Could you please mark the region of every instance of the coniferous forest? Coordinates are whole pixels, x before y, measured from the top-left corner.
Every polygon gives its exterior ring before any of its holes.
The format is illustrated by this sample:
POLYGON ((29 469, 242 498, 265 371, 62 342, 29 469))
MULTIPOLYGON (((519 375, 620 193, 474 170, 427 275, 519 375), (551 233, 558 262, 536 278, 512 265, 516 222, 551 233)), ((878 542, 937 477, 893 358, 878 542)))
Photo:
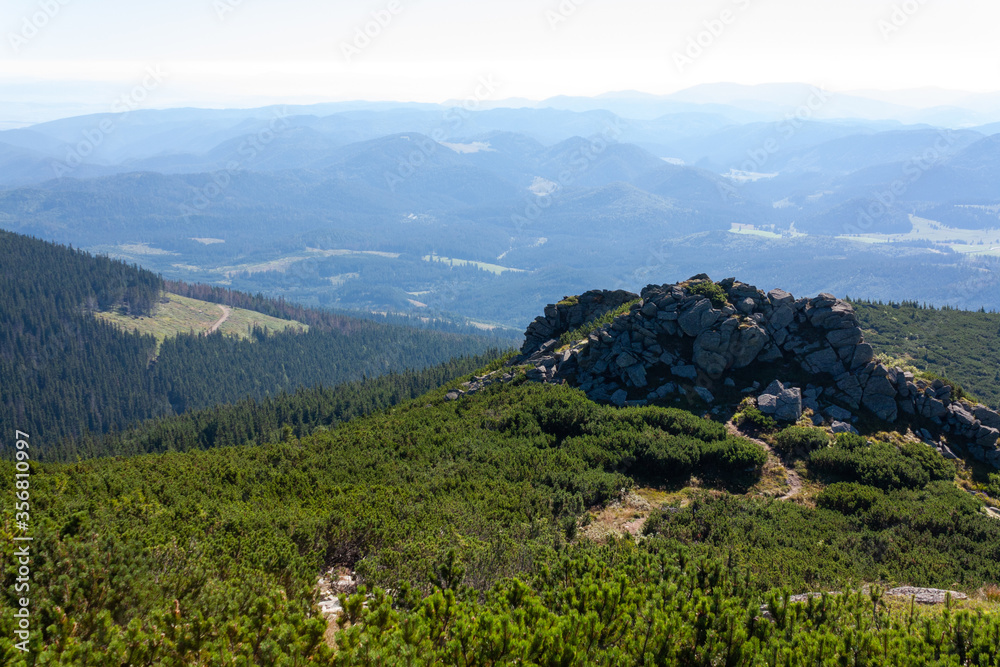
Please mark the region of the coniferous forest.
POLYGON ((235 339, 218 333, 209 335, 181 334, 158 345, 154 337, 125 332, 92 316, 92 312, 114 310, 134 316, 153 314, 165 286, 160 277, 137 267, 7 232, 0 232, 0 376, 4 389, 0 403, 0 423, 7 429, 29 422, 37 435, 49 440, 122 429, 139 421, 251 398, 264 399, 305 387, 330 386, 396 371, 427 368, 461 356, 478 354, 497 344, 495 339, 418 329, 309 310, 257 297, 173 284, 189 294, 202 293, 285 319, 299 318, 312 326, 306 334, 255 331, 252 339, 235 339))
MULTIPOLYGON (((255 332, 247 339, 189 334, 163 340, 127 333, 92 316, 90 311, 154 312, 164 286, 156 275, 107 259, 3 233, 3 355, 5 428, 25 431, 17 460, 0 459, 0 495, 27 494, 21 508, 3 505, 0 538, 13 555, 30 513, 30 589, 13 557, 3 561, 3 606, 15 610, 30 593, 31 633, 26 645, 15 642, 20 621, 8 612, 0 621, 0 651, 4 664, 137 665, 499 665, 1000 665, 1000 523, 988 508, 1000 505, 1000 476, 971 459, 948 460, 909 433, 833 434, 804 422, 782 428, 749 405, 726 421, 686 403, 621 408, 596 403, 570 385, 530 383, 524 367, 512 365, 509 379, 457 398, 454 389, 507 366, 512 357, 480 338, 347 317, 205 286, 171 286, 185 295, 309 323, 307 334, 255 332), (954 590, 971 598, 927 606, 885 593, 898 585, 954 590), (322 583, 344 580, 333 610, 322 583)), ((859 304, 859 314, 884 355, 931 371, 946 370, 952 384, 989 396, 988 358, 965 359, 969 327, 994 327, 992 314, 916 308, 913 304, 859 304)))

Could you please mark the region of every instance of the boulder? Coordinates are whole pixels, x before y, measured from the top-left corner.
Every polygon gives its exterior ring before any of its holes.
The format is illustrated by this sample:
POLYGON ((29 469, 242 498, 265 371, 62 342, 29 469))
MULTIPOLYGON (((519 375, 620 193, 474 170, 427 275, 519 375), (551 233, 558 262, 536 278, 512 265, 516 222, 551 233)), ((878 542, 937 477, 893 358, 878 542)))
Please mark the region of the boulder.
POLYGON ((887 377, 883 375, 877 375, 870 378, 868 382, 865 386, 864 393, 865 397, 876 395, 892 397, 896 395, 896 390, 887 377))
POLYGON ((641 364, 635 364, 627 369, 627 373, 632 385, 638 388, 643 388, 648 386, 647 374, 645 367, 641 364))
POLYGON ((768 294, 768 298, 772 305, 776 308, 780 305, 788 304, 789 305, 793 304, 795 301, 794 297, 789 293, 780 289, 773 289, 768 294))
POLYGON ((975 417, 980 421, 982 425, 992 428, 1000 429, 1000 414, 983 406, 977 406, 974 412, 975 417))
POLYGON ((718 311, 713 309, 711 301, 705 298, 701 298, 689 309, 678 317, 678 324, 686 335, 694 338, 717 323, 722 314, 718 311))
POLYGON ((692 379, 697 378, 698 372, 697 368, 692 365, 678 365, 671 368, 671 372, 676 376, 681 378, 692 379))
POLYGON ((898 416, 898 408, 895 400, 890 396, 879 394, 870 394, 866 393, 862 404, 880 419, 887 422, 895 422, 898 416))
POLYGON ((976 441, 978 446, 988 449, 992 449, 996 448, 997 442, 1000 437, 1000 430, 982 425, 977 432, 976 441))
POLYGON ((832 348, 828 347, 812 353, 805 357, 803 364, 807 371, 816 374, 825 374, 837 376, 841 375, 844 371, 843 365, 841 364, 838 356, 832 348))
POLYGON ((729 348, 729 353, 732 359, 732 367, 736 369, 745 368, 755 361, 768 343, 768 337, 765 331, 758 326, 754 325, 738 329, 738 333, 732 338, 729 348))
POLYGON ((626 403, 628 396, 626 391, 620 389, 614 393, 611 397, 611 402, 620 407, 624 407, 626 403))
POLYGON ((831 429, 834 434, 845 433, 849 433, 857 435, 858 433, 857 429, 849 423, 844 422, 834 421, 831 426, 831 429))
POLYGON ((715 398, 712 392, 706 388, 702 387, 695 387, 694 390, 697 395, 704 401, 709 404, 714 404, 715 398))
POLYGON ((849 422, 854 419, 854 415, 849 411, 837 406, 829 406, 823 410, 823 413, 833 421, 849 422))
POLYGON ((831 345, 836 348, 841 348, 847 346, 855 347, 863 341, 863 335, 860 328, 847 328, 845 329, 835 329, 828 332, 826 338, 831 345))
POLYGON ((713 352, 700 349, 696 349, 694 355, 694 361, 696 365, 710 375, 717 376, 724 372, 727 366, 727 359, 720 354, 713 352))
POLYGON ((857 369, 867 366, 875 357, 874 349, 870 344, 862 343, 857 346, 851 365, 851 369, 857 369))
POLYGON ((795 387, 787 387, 778 381, 774 381, 758 399, 758 405, 761 412, 768 414, 781 421, 796 422, 802 415, 803 410, 802 403, 802 394, 800 389, 795 387))

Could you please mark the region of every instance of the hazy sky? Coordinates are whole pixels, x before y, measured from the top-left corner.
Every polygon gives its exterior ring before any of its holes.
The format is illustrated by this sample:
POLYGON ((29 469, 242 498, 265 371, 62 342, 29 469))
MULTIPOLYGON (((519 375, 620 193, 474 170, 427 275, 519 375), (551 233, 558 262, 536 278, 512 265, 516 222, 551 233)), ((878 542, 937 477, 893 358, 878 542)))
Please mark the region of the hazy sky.
POLYGON ((79 103, 99 109, 111 105, 119 93, 148 80, 147 67, 165 74, 147 97, 151 106, 242 106, 278 101, 306 102, 353 99, 441 101, 474 95, 480 77, 491 77, 498 84, 487 96, 542 98, 558 94, 592 94, 628 88, 663 94, 707 82, 807 82, 838 90, 937 87, 981 92, 998 90, 1000 3, 995 0, 718 0, 378 0, 353 2, 324 0, 6 0, 2 21, 4 40, 0 62, 0 105, 79 103), (375 37, 356 37, 367 28, 375 37))

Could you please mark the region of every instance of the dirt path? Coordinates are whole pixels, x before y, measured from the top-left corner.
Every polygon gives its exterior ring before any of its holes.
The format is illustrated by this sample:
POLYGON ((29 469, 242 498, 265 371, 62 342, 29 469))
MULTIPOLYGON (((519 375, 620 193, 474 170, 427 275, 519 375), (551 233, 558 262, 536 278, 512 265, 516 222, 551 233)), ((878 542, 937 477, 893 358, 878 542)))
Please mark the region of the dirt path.
POLYGON ((730 422, 726 424, 728 431, 733 435, 745 438, 754 442, 763 447, 768 454, 768 461, 766 465, 782 469, 789 487, 789 491, 778 499, 780 500, 789 501, 801 493, 803 486, 801 478, 797 472, 785 466, 780 457, 765 441, 752 437, 744 433, 734 424, 730 422))
POLYGON ((232 313, 232 310, 228 306, 217 304, 219 308, 223 314, 221 318, 213 324, 211 328, 206 332, 209 334, 216 332, 221 326, 223 324, 228 320, 232 313))

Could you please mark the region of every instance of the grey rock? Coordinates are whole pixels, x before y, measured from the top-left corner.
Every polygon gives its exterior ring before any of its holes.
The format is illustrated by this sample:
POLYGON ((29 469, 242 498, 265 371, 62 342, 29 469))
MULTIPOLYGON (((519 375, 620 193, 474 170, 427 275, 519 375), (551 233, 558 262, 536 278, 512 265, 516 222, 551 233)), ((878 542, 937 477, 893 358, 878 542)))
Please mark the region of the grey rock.
POLYGON ((757 400, 760 411, 765 414, 772 415, 777 411, 778 403, 778 396, 771 394, 762 394, 757 400))
POLYGON ((837 406, 829 406, 823 410, 823 413, 833 421, 837 421, 848 422, 852 420, 854 416, 851 412, 837 406))
POLYGON ((879 419, 888 422, 895 422, 898 416, 898 408, 896 402, 892 397, 881 394, 873 394, 869 395, 867 392, 863 401, 863 405, 873 412, 879 419))
POLYGON ((692 365, 680 365, 672 367, 671 372, 676 376, 681 378, 692 379, 697 378, 698 372, 697 368, 692 365))
POLYGON ((888 597, 898 597, 913 598, 918 604, 944 604, 949 597, 953 600, 965 600, 969 598, 962 592, 928 588, 900 587, 889 590, 884 594, 888 597))
POLYGON ((972 426, 975 421, 975 417, 961 405, 957 404, 952 404, 948 406, 948 410, 957 424, 963 427, 972 426))
POLYGON ((975 417, 985 426, 992 428, 1000 429, 1000 414, 989 409, 983 406, 977 406, 974 413, 975 417))
POLYGON ((851 364, 851 369, 857 369, 865 366, 871 362, 875 357, 874 349, 870 344, 862 343, 857 346, 853 360, 851 364))
POLYGON ((787 304, 790 305, 796 301, 790 293, 780 289, 773 289, 768 294, 768 298, 772 305, 776 307, 783 304, 787 304))
POLYGON ((656 318, 658 311, 656 304, 651 302, 647 302, 641 309, 642 314, 648 318, 656 318))
POLYGON ((795 320, 795 310, 789 305, 782 305, 777 307, 770 317, 768 323, 769 330, 773 333, 786 328, 795 320))
POLYGON ((696 349, 694 353, 694 361, 696 365, 710 375, 717 376, 726 370, 727 362, 726 358, 720 354, 702 349, 696 349))
POLYGON ((778 381, 773 381, 762 395, 758 397, 758 405, 760 410, 766 414, 772 414, 777 420, 793 422, 798 420, 802 415, 803 410, 801 389, 793 387, 787 387, 778 381))
POLYGON ((848 329, 836 329, 832 330, 827 333, 827 339, 835 348, 839 348, 847 346, 855 346, 861 343, 863 339, 862 331, 858 328, 850 328, 848 329))
POLYGON ((734 336, 729 346, 729 353, 732 358, 732 367, 736 369, 745 368, 755 361, 768 343, 768 337, 765 331, 758 326, 751 326, 740 329, 734 336))
POLYGON ((757 360, 762 363, 766 364, 775 363, 782 360, 783 356, 781 350, 774 346, 766 346, 762 352, 758 356, 757 360))
POLYGON ((925 394, 923 405, 920 412, 923 417, 934 420, 939 420, 947 414, 948 410, 944 403, 938 399, 929 397, 925 394))
POLYGON ((831 424, 831 429, 834 434, 843 433, 859 434, 856 428, 849 423, 836 421, 831 424))
POLYGON ((984 426, 981 426, 976 436, 976 441, 978 446, 988 449, 992 449, 996 447, 998 439, 1000 439, 1000 430, 984 426))
POLYGON ((628 376, 634 386, 638 388, 643 388, 648 386, 647 374, 644 366, 640 364, 635 364, 627 369, 628 376))
POLYGON ((626 403, 628 395, 626 391, 622 390, 617 390, 611 397, 611 402, 620 407, 624 407, 626 403))
POLYGON ((628 368, 633 365, 638 364, 638 359, 630 353, 624 352, 618 356, 616 362, 619 367, 623 368, 628 368))
POLYGON ((756 302, 751 298, 748 297, 738 301, 736 305, 736 309, 740 312, 744 314, 749 314, 753 312, 756 307, 756 302))
POLYGON ((679 317, 678 322, 679 325, 686 335, 696 337, 704 331, 716 324, 721 314, 717 311, 713 309, 712 304, 708 299, 703 298, 698 301, 688 310, 679 317))
POLYGON ((702 400, 710 404, 715 402, 715 398, 712 392, 706 388, 702 387, 695 387, 694 390, 702 400))
POLYGON ((896 395, 896 390, 886 376, 882 375, 878 375, 870 378, 868 382, 865 386, 864 393, 866 397, 872 395, 880 395, 892 397, 896 395))
POLYGON ((817 374, 839 375, 843 373, 844 369, 835 351, 830 348, 826 348, 810 354, 804 359, 804 365, 808 371, 817 374))

